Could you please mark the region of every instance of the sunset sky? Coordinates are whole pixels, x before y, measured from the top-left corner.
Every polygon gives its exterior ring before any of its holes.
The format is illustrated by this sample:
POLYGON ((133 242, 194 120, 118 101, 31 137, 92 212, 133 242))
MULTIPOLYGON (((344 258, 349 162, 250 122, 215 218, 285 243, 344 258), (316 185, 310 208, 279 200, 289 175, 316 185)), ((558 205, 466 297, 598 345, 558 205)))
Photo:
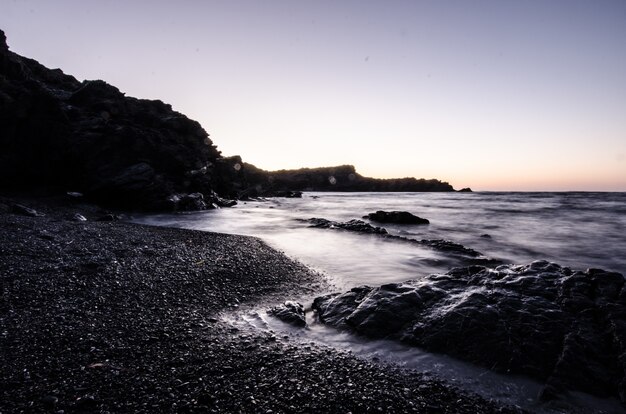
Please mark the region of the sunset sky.
POLYGON ((104 79, 130 96, 162 100, 201 123, 224 155, 240 154, 246 161, 266 169, 291 168, 354 164, 361 174, 376 177, 410 176, 448 180, 455 188, 470 187, 476 190, 595 190, 626 191, 626 0, 362 1, 90 1, 36 1, 0 0, 0 28, 5 31, 11 50, 83 79, 104 79))

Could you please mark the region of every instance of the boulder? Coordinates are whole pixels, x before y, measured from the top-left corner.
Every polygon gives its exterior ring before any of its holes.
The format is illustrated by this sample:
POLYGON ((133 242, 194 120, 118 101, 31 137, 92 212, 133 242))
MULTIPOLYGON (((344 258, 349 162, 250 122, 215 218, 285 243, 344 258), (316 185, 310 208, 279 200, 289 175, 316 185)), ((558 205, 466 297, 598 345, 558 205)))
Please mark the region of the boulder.
POLYGON ((384 223, 405 224, 429 224, 429 220, 416 216, 409 212, 403 211, 385 211, 379 210, 374 213, 370 213, 363 218, 367 218, 373 221, 384 223))
POLYGON ((336 229, 341 229, 360 233, 375 234, 387 234, 387 230, 383 228, 371 226, 371 225, 360 220, 353 219, 347 222, 338 222, 332 221, 322 218, 312 218, 306 221, 310 222, 310 227, 336 229))
POLYGON ((293 301, 286 301, 285 303, 275 307, 269 310, 269 314, 289 324, 300 327, 306 327, 306 322, 305 311, 303 305, 297 302, 293 301))
POLYGON ((470 190, 472 189, 468 187, 464 188, 463 188, 457 191, 458 192, 464 192, 469 193, 474 191, 470 190))
POLYGON ((617 396, 626 402, 626 290, 622 274, 594 269, 579 272, 543 260, 524 266, 505 265, 492 269, 480 266, 453 269, 445 274, 435 274, 404 283, 387 284, 376 288, 362 286, 345 293, 322 296, 315 299, 313 306, 321 322, 374 338, 390 338, 435 352, 445 353, 499 372, 527 375, 544 382, 548 391, 543 396, 553 395, 552 391, 578 390, 602 397, 617 396))

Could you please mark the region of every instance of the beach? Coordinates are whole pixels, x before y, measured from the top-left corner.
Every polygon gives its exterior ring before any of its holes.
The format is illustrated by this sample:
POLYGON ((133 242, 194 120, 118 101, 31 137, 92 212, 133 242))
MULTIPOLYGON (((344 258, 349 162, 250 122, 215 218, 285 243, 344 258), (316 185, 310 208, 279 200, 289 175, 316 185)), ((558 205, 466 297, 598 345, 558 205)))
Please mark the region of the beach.
POLYGON ((0 412, 440 412, 463 413, 512 411, 412 371, 360 359, 349 352, 313 344, 306 345, 264 332, 243 332, 221 317, 234 309, 277 302, 282 297, 322 289, 325 281, 320 275, 271 248, 257 238, 132 224, 122 220, 104 221, 113 218, 99 208, 62 199, 5 198, 0 199, 1 337, 0 412), (13 212, 15 203, 34 208, 41 216, 32 217, 13 212), (83 215, 88 221, 74 221, 76 213, 83 215))

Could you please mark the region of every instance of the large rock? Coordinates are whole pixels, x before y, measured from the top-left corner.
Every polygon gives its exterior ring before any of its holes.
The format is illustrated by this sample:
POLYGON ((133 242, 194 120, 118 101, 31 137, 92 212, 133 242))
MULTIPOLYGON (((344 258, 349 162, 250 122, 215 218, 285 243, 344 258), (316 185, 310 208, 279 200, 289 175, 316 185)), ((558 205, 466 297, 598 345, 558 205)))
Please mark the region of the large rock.
POLYGON ((121 91, 101 80, 81 82, 57 69, 51 70, 30 59, 17 55, 7 49, 4 33, 0 31, 0 188, 27 189, 37 187, 54 187, 62 189, 74 189, 101 203, 125 208, 166 209, 172 204, 167 200, 173 195, 198 193, 210 198, 213 191, 230 197, 244 186, 240 157, 223 158, 200 124, 173 110, 170 105, 157 100, 144 100, 125 96, 121 91))
POLYGON ((322 218, 312 218, 307 221, 310 223, 310 227, 318 228, 337 229, 341 229, 359 233, 376 234, 387 234, 387 230, 383 228, 371 226, 371 225, 360 220, 353 219, 347 222, 338 222, 332 221, 322 218))
POLYGON ((498 266, 495 270, 478 266, 454 269, 446 274, 436 274, 402 284, 388 284, 375 288, 363 286, 342 294, 328 295, 315 299, 313 307, 323 323, 375 338, 391 338, 436 352, 446 353, 500 372, 526 375, 544 381, 549 390, 579 390, 603 397, 618 396, 626 403, 626 290, 622 274, 600 270, 574 271, 546 261, 538 261, 526 266, 498 266))
POLYGON ((286 323, 299 327, 306 327, 306 320, 305 311, 303 305, 297 302, 293 301, 287 301, 282 304, 272 308, 269 311, 269 315, 270 314, 281 320, 286 323))
POLYGON ((429 220, 416 216, 409 212, 403 211, 385 211, 379 210, 374 213, 370 213, 363 218, 368 218, 373 221, 384 223, 405 224, 429 224, 429 220))

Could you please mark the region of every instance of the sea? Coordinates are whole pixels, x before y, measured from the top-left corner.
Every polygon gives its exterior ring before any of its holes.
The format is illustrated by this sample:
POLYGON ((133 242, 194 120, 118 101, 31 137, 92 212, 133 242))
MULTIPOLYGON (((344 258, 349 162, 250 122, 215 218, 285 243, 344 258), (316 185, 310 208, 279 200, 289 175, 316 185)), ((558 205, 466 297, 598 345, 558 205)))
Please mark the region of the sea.
MULTIPOLYGON (((311 228, 306 219, 321 218, 341 222, 358 219, 377 210, 410 212, 431 222, 427 225, 371 224, 384 227, 391 234, 411 239, 444 239, 458 243, 504 263, 527 264, 536 260, 545 260, 578 270, 598 268, 626 274, 626 192, 537 192, 405 193, 305 192, 301 198, 269 198, 258 201, 241 201, 235 207, 187 213, 135 216, 132 221, 145 224, 193 229, 259 237, 273 247, 324 275, 333 290, 344 291, 359 285, 377 286, 385 283, 405 281, 434 273, 443 273, 461 264, 459 258, 422 246, 379 236, 332 229, 311 228)), ((309 328, 304 331, 291 328, 268 316, 264 309, 231 314, 231 322, 253 329, 280 331, 304 341, 310 341, 352 352, 362 357, 411 368, 488 398, 536 412, 624 412, 618 401, 597 399, 583 394, 573 393, 564 401, 548 406, 536 400, 542 385, 525 378, 505 376, 446 357, 387 341, 371 341, 320 325, 309 311, 309 328)), ((307 307, 314 297, 300 297, 307 307)))

